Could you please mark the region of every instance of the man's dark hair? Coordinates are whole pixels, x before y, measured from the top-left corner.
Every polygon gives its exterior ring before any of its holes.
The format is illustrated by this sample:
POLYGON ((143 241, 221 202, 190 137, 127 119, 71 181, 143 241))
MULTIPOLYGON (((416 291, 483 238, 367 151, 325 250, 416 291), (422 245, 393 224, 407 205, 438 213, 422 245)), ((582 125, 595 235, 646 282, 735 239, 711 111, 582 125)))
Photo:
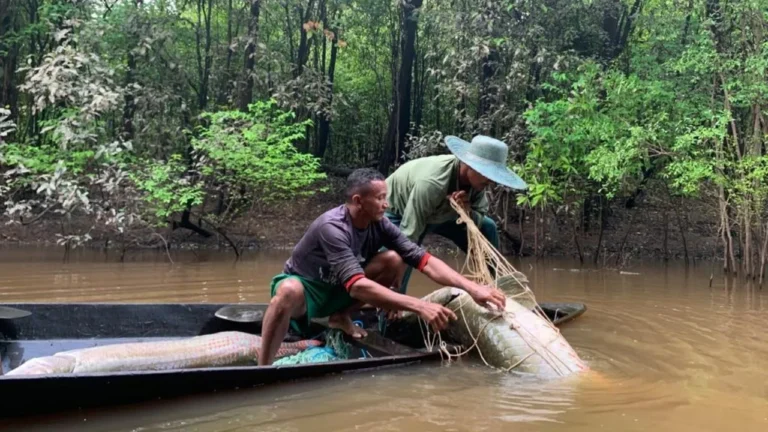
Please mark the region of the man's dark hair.
POLYGON ((350 201, 353 195, 358 194, 364 194, 367 190, 370 184, 375 181, 385 181, 385 177, 377 170, 370 168, 362 168, 354 170, 348 177, 346 185, 345 194, 347 201, 350 201))

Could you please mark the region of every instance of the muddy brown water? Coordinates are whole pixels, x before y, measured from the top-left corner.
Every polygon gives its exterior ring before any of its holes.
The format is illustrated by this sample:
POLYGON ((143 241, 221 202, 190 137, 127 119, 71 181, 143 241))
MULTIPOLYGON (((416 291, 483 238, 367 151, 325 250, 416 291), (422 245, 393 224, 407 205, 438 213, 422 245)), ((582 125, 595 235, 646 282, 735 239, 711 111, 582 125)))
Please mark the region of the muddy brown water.
MULTIPOLYGON (((516 267, 527 274, 539 301, 570 301, 587 303, 587 313, 562 327, 563 335, 598 374, 599 378, 546 383, 528 382, 490 369, 473 359, 331 377, 218 394, 208 394, 107 409, 79 411, 58 416, 0 422, 1 430, 112 431, 417 431, 708 431, 768 431, 768 288, 762 290, 716 275, 710 288, 710 263, 685 268, 682 264, 639 263, 626 270, 640 274, 627 274, 578 266, 578 262, 558 260, 511 260, 516 267)), ((60 248, 0 248, 0 302, 267 302, 270 277, 280 271, 289 252, 251 253, 235 264, 230 253, 213 251, 173 253, 173 265, 163 253, 131 253, 122 264, 115 255, 74 250, 66 263, 60 248)), ((409 294, 421 296, 438 286, 420 274, 413 275, 409 294)), ((450 265, 460 266, 459 257, 443 256, 450 265)))

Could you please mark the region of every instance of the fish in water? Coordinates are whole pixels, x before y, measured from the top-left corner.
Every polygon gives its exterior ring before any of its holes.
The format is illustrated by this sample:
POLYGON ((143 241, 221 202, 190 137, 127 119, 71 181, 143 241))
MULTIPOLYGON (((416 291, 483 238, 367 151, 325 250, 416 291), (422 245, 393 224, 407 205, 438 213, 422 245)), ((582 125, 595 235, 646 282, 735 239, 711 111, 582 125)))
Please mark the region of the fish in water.
MULTIPOLYGON (((125 371, 149 371, 244 365, 254 362, 258 358, 262 337, 242 332, 228 331, 207 335, 198 336, 186 339, 114 344, 82 349, 60 352, 50 356, 35 358, 28 361, 6 374, 6 376, 70 373, 83 373, 125 371)), ((314 346, 320 346, 322 342, 312 339, 288 343, 282 343, 275 358, 292 355, 314 346)))
MULTIPOLYGON (((464 290, 451 287, 444 287, 424 297, 424 300, 441 304, 454 311, 458 319, 450 322, 448 328, 444 331, 444 335, 468 348, 475 344, 485 362, 494 367, 536 376, 540 378, 554 378, 577 374, 589 369, 556 327, 533 311, 523 306, 508 295, 504 312, 490 310, 477 304, 464 290)), ((409 313, 402 318, 413 320, 417 316, 409 313)))

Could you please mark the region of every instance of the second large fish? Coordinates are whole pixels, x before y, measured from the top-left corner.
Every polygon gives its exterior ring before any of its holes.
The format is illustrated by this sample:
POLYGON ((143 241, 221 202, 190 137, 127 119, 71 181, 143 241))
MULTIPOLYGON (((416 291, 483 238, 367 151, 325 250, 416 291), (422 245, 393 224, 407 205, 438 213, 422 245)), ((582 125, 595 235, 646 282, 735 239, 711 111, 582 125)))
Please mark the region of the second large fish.
MULTIPOLYGON (((247 333, 230 331, 178 340, 143 342, 117 344, 60 352, 52 356, 33 358, 6 374, 7 376, 18 375, 38 375, 42 374, 164 370, 243 365, 255 362, 258 357, 261 346, 261 337, 247 333)), ((303 340, 297 342, 281 344, 275 358, 279 358, 295 354, 313 346, 320 346, 322 342, 315 340, 303 340)))

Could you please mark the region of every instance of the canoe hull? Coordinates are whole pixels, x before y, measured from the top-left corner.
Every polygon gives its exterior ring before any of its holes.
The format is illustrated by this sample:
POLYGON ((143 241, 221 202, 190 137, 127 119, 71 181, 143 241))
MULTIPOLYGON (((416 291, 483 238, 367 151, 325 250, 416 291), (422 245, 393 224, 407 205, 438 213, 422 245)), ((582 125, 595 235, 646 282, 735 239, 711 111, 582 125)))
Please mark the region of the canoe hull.
MULTIPOLYGON (((406 366, 442 359, 438 350, 431 352, 384 337, 376 332, 375 311, 363 311, 355 318, 364 322, 370 335, 362 341, 347 338, 354 347, 350 360, 308 364, 260 367, 255 365, 162 371, 84 373, 29 376, 0 376, 0 391, 4 401, 0 405, 0 415, 7 417, 36 415, 80 408, 123 404, 209 392, 256 387, 280 382, 302 380, 330 375, 406 366)), ((32 312, 29 316, 16 319, 0 319, 0 370, 4 374, 32 358, 52 355, 58 352, 117 343, 186 338, 225 331, 237 331, 260 335, 261 322, 240 323, 227 321, 214 315, 224 304, 127 304, 71 303, 67 304, 26 303, 7 305, 32 312)), ((583 306, 570 304, 570 319, 583 313, 583 306)), ((298 335, 289 334, 284 341, 291 342, 301 339, 298 335)), ((252 304, 253 309, 264 311, 268 304, 252 304)), ((319 334, 326 328, 318 323, 312 330, 319 334)))
POLYGON ((244 389, 282 382, 302 380, 330 375, 409 365, 431 360, 439 360, 439 353, 429 355, 393 356, 355 360, 275 367, 227 367, 173 371, 92 373, 86 374, 59 374, 40 376, 21 376, 0 380, 0 390, 4 396, 0 414, 4 417, 35 415, 98 406, 115 405, 182 396, 198 393, 244 389), (21 397, 25 394, 35 395, 29 398, 21 397))
MULTIPOLYGON (((3 396, 0 406, 0 415, 5 417, 33 415, 88 407, 120 404, 206 392, 252 387, 357 371, 409 365, 425 361, 440 360, 440 353, 414 349, 384 339, 374 333, 364 341, 346 340, 356 346, 353 359, 322 363, 260 367, 255 365, 223 367, 211 367, 183 370, 129 372, 100 372, 35 375, 4 375, 29 359, 53 355, 58 352, 121 343, 173 340, 227 331, 237 331, 260 335, 261 322, 234 323, 216 317, 215 312, 225 304, 101 304, 95 303, 63 304, 25 303, 11 306, 32 312, 29 317, 0 320, 0 365, 4 376, 0 376, 0 392, 3 396)), ((291 342, 301 339, 298 335, 289 334, 284 341, 291 342)), ((267 304, 253 304, 254 309, 265 311, 267 304)), ((320 333, 326 328, 318 325, 313 329, 320 333)))

